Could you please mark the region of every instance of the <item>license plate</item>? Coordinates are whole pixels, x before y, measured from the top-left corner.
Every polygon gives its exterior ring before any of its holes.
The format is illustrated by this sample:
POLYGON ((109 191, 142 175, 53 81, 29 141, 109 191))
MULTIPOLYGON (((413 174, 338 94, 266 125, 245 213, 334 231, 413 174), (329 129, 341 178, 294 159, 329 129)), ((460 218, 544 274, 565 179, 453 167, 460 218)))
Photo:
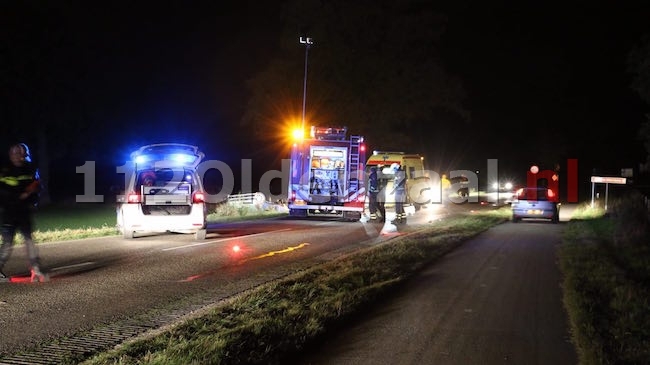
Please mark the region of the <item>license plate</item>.
POLYGON ((533 210, 527 210, 527 214, 532 215, 541 215, 543 214, 543 210, 535 209, 533 210))

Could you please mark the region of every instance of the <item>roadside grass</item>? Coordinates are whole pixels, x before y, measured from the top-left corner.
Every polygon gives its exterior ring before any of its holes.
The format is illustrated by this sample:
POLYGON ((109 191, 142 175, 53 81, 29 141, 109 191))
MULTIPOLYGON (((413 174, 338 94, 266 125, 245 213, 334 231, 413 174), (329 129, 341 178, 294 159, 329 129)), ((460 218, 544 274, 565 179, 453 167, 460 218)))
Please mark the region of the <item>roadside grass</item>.
POLYGON ((454 215, 434 223, 425 229, 314 267, 281 280, 261 286, 247 293, 238 296, 205 314, 158 334, 128 342, 117 348, 89 359, 85 364, 281 364, 334 327, 340 325, 367 306, 416 273, 425 265, 445 254, 472 236, 509 219, 510 210, 501 209, 467 214, 454 215))
MULTIPOLYGON (((70 240, 97 237, 109 236, 118 234, 115 224, 116 220, 115 205, 102 203, 78 203, 76 204, 55 204, 46 206, 38 209, 34 215, 34 225, 33 238, 35 242, 39 243, 70 240)), ((20 244, 24 242, 23 238, 19 233, 16 237, 16 243, 20 244)))
POLYGON ((263 206, 257 207, 253 205, 230 205, 226 203, 214 205, 209 206, 209 213, 207 218, 208 222, 229 222, 254 219, 272 218, 274 217, 287 216, 288 211, 284 211, 279 208, 272 205, 270 206, 263 206))
POLYGON ((607 213, 599 208, 594 209, 584 208, 577 213, 564 231, 563 245, 559 249, 560 266, 564 276, 564 303, 569 316, 572 338, 577 350, 580 364, 647 364, 650 358, 650 264, 650 234, 647 209, 641 204, 642 198, 635 195, 618 200, 607 213))
MULTIPOLYGON (((35 212, 33 237, 35 242, 39 243, 118 235, 119 233, 116 227, 116 208, 114 204, 100 203, 77 203, 75 204, 55 204, 40 208, 35 212)), ((225 204, 209 206, 208 222, 232 222, 244 220, 259 219, 287 216, 287 213, 273 208, 256 208, 252 206, 244 206, 236 207, 225 204)), ((16 244, 24 243, 22 235, 16 235, 16 244)))
POLYGON ((74 204, 54 204, 42 207, 37 210, 34 215, 35 227, 35 231, 45 232, 50 231, 73 230, 81 229, 85 230, 98 229, 106 227, 115 227, 116 219, 116 212, 114 204, 97 203, 76 203, 74 204))

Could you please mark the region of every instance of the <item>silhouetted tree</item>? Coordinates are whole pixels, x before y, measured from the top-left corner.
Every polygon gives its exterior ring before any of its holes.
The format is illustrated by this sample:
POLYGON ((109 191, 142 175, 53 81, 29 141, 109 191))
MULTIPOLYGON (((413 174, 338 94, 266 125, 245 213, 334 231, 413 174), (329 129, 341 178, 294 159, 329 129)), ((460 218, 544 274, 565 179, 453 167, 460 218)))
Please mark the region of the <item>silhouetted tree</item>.
MULTIPOLYGON (((650 104, 650 35, 645 35, 641 41, 630 53, 628 57, 628 70, 634 74, 632 87, 645 102, 650 104)), ((646 150, 648 154, 646 158, 646 171, 650 165, 650 114, 646 114, 646 120, 641 126, 639 130, 639 137, 643 142, 646 150)))

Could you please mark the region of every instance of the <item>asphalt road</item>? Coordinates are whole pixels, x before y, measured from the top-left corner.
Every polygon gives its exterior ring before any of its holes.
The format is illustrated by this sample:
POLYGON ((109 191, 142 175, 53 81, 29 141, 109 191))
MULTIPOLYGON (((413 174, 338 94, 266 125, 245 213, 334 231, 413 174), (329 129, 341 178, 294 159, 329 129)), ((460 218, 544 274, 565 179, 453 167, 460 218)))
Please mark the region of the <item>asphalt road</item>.
POLYGON ((276 219, 270 220, 215 225, 206 240, 197 241, 190 235, 155 235, 128 240, 120 236, 43 244, 39 245, 44 266, 52 271, 52 280, 46 283, 30 283, 23 246, 17 246, 3 271, 11 277, 11 283, 0 283, 0 363, 4 355, 31 348, 35 344, 63 337, 74 337, 81 333, 147 313, 163 316, 167 312, 176 312, 184 307, 193 308, 200 303, 213 303, 261 284, 382 240, 378 228, 369 225, 347 222, 276 219), (234 251, 233 246, 238 246, 240 251, 234 251))
POLYGON ((344 330, 332 335, 320 345, 309 349, 303 357, 294 361, 300 364, 384 364, 388 365, 403 364, 482 364, 577 364, 577 357, 569 338, 568 322, 561 300, 561 277, 556 261, 555 249, 559 242, 563 224, 536 222, 512 223, 508 222, 479 235, 425 270, 412 280, 391 299, 378 303, 344 330))
MULTIPOLYGON (((156 235, 129 240, 118 237, 111 237, 39 245, 45 266, 52 270, 52 281, 48 283, 28 283, 23 247, 16 247, 4 271, 12 277, 12 282, 0 284, 0 358, 37 344, 63 338, 76 341, 71 346, 85 346, 85 340, 75 340, 79 335, 119 323, 144 313, 155 313, 165 317, 166 313, 220 300, 273 279, 367 246, 380 243, 395 236, 392 230, 377 224, 303 220, 271 220, 216 225, 205 241, 195 241, 191 235, 156 235), (231 250, 236 244, 241 249, 237 252, 231 250)), ((523 301, 517 306, 491 309, 491 316, 508 316, 516 309, 521 311, 515 318, 529 318, 531 314, 529 306, 536 303, 528 294, 536 294, 552 308, 557 308, 558 288, 550 285, 554 275, 558 275, 550 256, 553 242, 527 244, 544 255, 537 257, 529 256, 530 250, 515 250, 520 234, 503 232, 504 237, 488 244, 469 243, 456 253, 446 256, 448 260, 474 246, 482 246, 471 263, 461 263, 449 273, 436 271, 420 280, 415 280, 404 292, 432 282, 444 284, 434 298, 404 299, 415 304, 420 303, 432 317, 442 309, 446 310, 436 325, 438 329, 450 327, 454 307, 459 304, 467 317, 483 312, 484 307, 472 302, 473 298, 481 299, 481 291, 473 293, 474 278, 491 290, 483 293, 496 291, 505 300, 510 297, 498 278, 487 279, 506 270, 527 272, 534 267, 546 268, 549 277, 532 280, 537 291, 528 293, 522 283, 511 282, 523 301), (512 268, 510 264, 502 264, 500 271, 497 259, 505 260, 516 253, 529 263, 512 268), (488 257, 491 264, 480 272, 475 272, 488 257), (462 285, 453 281, 454 275, 461 275, 462 285)), ((379 312, 366 320, 380 319, 386 312, 395 322, 383 328, 391 335, 384 344, 399 344, 398 339, 420 338, 420 333, 408 328, 408 316, 397 310, 405 304, 398 304, 397 308, 378 307, 379 312), (397 338, 391 329, 396 328, 397 338)), ((447 213, 437 207, 424 210, 409 218, 409 225, 429 224, 447 213)), ((541 237, 552 233, 553 241, 561 228, 556 225, 524 223, 516 226, 526 235, 532 235, 525 227, 537 227, 541 237)), ((350 360, 356 357, 349 342, 341 353, 350 360)), ((325 363, 345 363, 345 360, 325 358, 325 363)), ((542 306, 532 313, 536 316, 546 314, 542 306)), ((545 338, 544 332, 535 330, 530 335, 545 338)), ((453 351, 464 346, 464 342, 451 345, 453 351)), ((358 351, 372 348, 360 342, 358 351)), ((549 317, 549 325, 563 322, 549 317)), ((412 341, 405 349, 412 349, 419 341, 412 341)), ((358 363, 369 363, 363 355, 358 363)), ((434 318, 421 317, 426 324, 434 318)), ((475 209, 471 205, 456 209, 475 209)), ((542 325, 541 331, 550 330, 542 325)), ((421 319, 410 317, 418 323, 421 319)))

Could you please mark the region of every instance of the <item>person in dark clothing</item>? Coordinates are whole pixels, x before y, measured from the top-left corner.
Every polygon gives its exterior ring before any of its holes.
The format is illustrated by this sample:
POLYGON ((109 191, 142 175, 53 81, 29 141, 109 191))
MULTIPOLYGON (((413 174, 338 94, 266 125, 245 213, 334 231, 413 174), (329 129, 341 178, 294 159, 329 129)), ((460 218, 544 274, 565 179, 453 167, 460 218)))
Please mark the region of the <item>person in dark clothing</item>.
POLYGON ((395 197, 395 211, 396 215, 395 219, 394 224, 401 224, 406 223, 406 214, 404 208, 404 204, 406 200, 406 179, 405 172, 403 167, 399 167, 395 173, 394 186, 393 193, 395 197))
POLYGON ((379 222, 385 222, 386 212, 385 205, 386 199, 385 194, 386 180, 384 179, 379 179, 379 192, 377 195, 377 207, 380 217, 378 218, 379 222))
POLYGON ((23 237, 31 271, 31 280, 43 282, 49 280, 48 276, 42 272, 38 250, 32 238, 32 216, 34 207, 37 203, 40 190, 40 180, 38 171, 32 164, 29 148, 23 142, 10 147, 9 152, 10 163, 0 171, 0 200, 2 207, 2 226, 1 230, 2 240, 0 247, 0 281, 8 281, 7 277, 1 270, 11 254, 16 232, 19 232, 23 237))
POLYGON ((377 168, 372 166, 369 178, 369 202, 370 220, 374 221, 385 222, 385 199, 383 195, 383 190, 377 175, 377 168), (379 213, 379 217, 378 217, 377 213, 379 213))

